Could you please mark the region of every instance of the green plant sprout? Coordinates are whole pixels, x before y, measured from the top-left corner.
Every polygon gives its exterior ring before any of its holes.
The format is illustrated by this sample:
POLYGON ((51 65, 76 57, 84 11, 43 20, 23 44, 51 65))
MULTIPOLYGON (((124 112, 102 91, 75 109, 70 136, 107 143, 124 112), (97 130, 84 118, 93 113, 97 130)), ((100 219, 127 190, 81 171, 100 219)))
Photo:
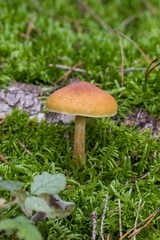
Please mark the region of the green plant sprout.
POLYGON ((4 219, 0 220, 0 231, 5 231, 7 236, 14 236, 11 234, 15 233, 15 235, 19 238, 17 239, 30 240, 41 240, 43 239, 41 234, 36 227, 31 223, 27 217, 21 216, 16 217, 11 219, 4 219))

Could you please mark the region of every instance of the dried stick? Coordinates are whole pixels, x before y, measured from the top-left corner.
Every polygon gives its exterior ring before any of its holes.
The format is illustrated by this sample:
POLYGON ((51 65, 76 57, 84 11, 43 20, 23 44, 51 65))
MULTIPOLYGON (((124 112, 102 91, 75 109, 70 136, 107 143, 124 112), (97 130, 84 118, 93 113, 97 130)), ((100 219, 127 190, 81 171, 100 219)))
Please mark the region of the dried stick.
MULTIPOLYGON (((142 201, 142 199, 140 199, 138 205, 137 213, 134 226, 135 228, 134 227, 134 232, 136 232, 136 228, 138 220, 140 209, 142 201)), ((136 236, 134 236, 133 240, 136 240, 136 236)))
POLYGON ((106 240, 110 240, 110 232, 107 236, 106 240))
MULTIPOLYGON (((79 68, 67 66, 65 65, 55 64, 55 67, 61 69, 65 70, 69 70, 77 72, 86 73, 86 70, 79 68)), ((49 65, 52 66, 54 65, 49 65)))
POLYGON ((138 50, 148 63, 151 63, 151 60, 144 52, 138 45, 138 44, 129 37, 123 33, 119 31, 118 32, 119 34, 125 38, 134 45, 137 50, 138 50))
POLYGON ((82 0, 78 0, 77 2, 78 2, 80 7, 81 7, 88 13, 90 13, 88 14, 94 18, 92 19, 94 19, 108 32, 115 32, 115 31, 111 26, 107 25, 103 19, 90 7, 87 3, 82 0))
POLYGON ((117 31, 115 30, 105 23, 105 22, 91 7, 86 3, 82 0, 78 0, 79 3, 88 14, 93 17, 93 18, 105 31, 113 33, 118 33, 125 38, 135 46, 135 47, 141 54, 145 59, 146 61, 150 63, 151 61, 151 60, 138 45, 138 44, 129 37, 123 33, 119 31, 117 31))
MULTIPOLYGON (((67 71, 67 73, 66 71, 64 75, 57 80, 54 84, 56 84, 62 81, 65 81, 69 76, 72 72, 74 70, 71 69, 67 71)), ((84 63, 80 62, 76 64, 71 68, 76 68, 82 65, 84 63)))
POLYGON ((128 237, 132 237, 136 235, 135 234, 137 234, 143 229, 148 226, 149 223, 153 220, 156 215, 160 210, 160 207, 154 211, 151 215, 138 224, 137 225, 135 228, 135 226, 122 236, 119 240, 122 240, 126 238, 124 237, 127 237, 133 230, 134 232, 134 229, 138 227, 139 226, 147 221, 147 223, 143 226, 135 231, 134 233, 134 235, 132 235, 133 233, 128 237))
POLYGON ((159 68, 157 68, 160 64, 160 62, 156 64, 153 66, 152 67, 153 63, 154 63, 159 59, 157 58, 156 58, 153 60, 152 61, 149 65, 146 70, 145 77, 145 81, 146 81, 149 75, 153 69, 156 69, 158 72, 159 68))
POLYGON ((96 240, 96 233, 97 219, 97 215, 96 211, 94 211, 91 213, 92 223, 92 235, 91 240, 96 240))
POLYGON ((134 237, 135 236, 145 228, 147 227, 157 214, 159 212, 160 208, 159 208, 153 212, 146 220, 145 218, 145 221, 148 220, 145 224, 146 225, 144 225, 140 228, 135 231, 131 234, 128 236, 132 238, 130 239, 132 240, 133 238, 131 237, 134 237))
MULTIPOLYGON (((76 72, 87 73, 87 71, 81 68, 73 67, 65 65, 57 64, 55 64, 55 67, 60 69, 73 71, 76 72)), ((149 68, 141 67, 143 68, 137 68, 132 67, 128 68, 123 68, 124 74, 127 73, 139 71, 145 71, 149 68)), ((116 69, 118 72, 122 72, 122 65, 121 67, 116 69)), ((53 67, 54 66, 53 64, 49 64, 49 67, 53 67)), ((104 84, 96 84, 98 85, 102 85, 104 84)), ((105 85, 109 85, 107 84, 106 84, 105 85)))
MULTIPOLYGON (((133 178, 127 181, 131 183, 137 181, 144 179, 148 176, 149 173, 148 172, 140 176, 133 178)), ((127 183, 127 182, 126 181, 126 183, 127 183)))
POLYGON ((8 160, 1 154, 0 153, 0 158, 5 164, 9 164, 8 160))
POLYGON ((143 0, 144 3, 147 9, 154 15, 156 15, 158 13, 158 9, 154 6, 148 1, 147 0, 143 0))
POLYGON ((23 148, 25 152, 27 152, 30 156, 34 156, 33 155, 21 142, 17 139, 18 144, 23 148))
POLYGON ((121 208, 121 203, 119 198, 118 197, 118 202, 119 216, 119 228, 120 238, 121 238, 123 234, 122 229, 122 221, 121 208))
POLYGON ((121 28, 125 28, 134 21, 138 18, 138 15, 130 15, 130 16, 123 20, 123 22, 121 22, 120 27, 121 28))
MULTIPOLYGON (((65 65, 56 64, 55 67, 60 69, 67 70, 75 71, 76 72, 87 73, 87 71, 81 68, 77 68, 65 65)), ((128 68, 124 68, 124 73, 127 73, 139 71, 145 71, 149 68, 141 67, 143 68, 137 68, 132 67, 128 68)), ((121 67, 119 68, 115 69, 119 72, 120 72, 122 68, 121 67)), ((49 64, 49 67, 53 67, 54 66, 53 64, 49 64)))
POLYGON ((106 194, 105 202, 102 216, 100 228, 100 235, 102 240, 104 240, 104 234, 103 229, 104 225, 104 221, 107 209, 108 203, 108 194, 106 194))
POLYGON ((124 85, 124 50, 121 38, 118 32, 117 35, 119 39, 120 43, 121 55, 121 87, 125 86, 124 85))
MULTIPOLYGON (((130 67, 131 68, 126 68, 124 69, 124 73, 127 73, 139 71, 146 71, 147 68, 143 68, 142 66, 142 68, 138 68, 130 67)), ((118 71, 121 71, 121 68, 119 68, 118 71)))
POLYGON ((31 33, 34 31, 38 33, 39 35, 41 33, 39 29, 37 27, 36 29, 35 22, 35 18, 33 17, 28 23, 27 29, 26 32, 21 34, 21 36, 25 38, 27 40, 31 38, 31 33))

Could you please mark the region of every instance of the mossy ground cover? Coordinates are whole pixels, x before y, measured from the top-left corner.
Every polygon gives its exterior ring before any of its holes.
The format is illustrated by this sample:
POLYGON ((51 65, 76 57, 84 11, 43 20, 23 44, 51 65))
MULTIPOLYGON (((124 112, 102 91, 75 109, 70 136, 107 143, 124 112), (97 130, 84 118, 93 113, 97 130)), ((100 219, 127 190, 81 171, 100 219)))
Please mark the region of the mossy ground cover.
MULTIPOLYGON (((64 173, 68 180, 67 189, 61 193, 64 199, 75 202, 76 208, 72 215, 62 220, 47 220, 39 222, 37 226, 45 239, 91 239, 92 227, 90 214, 95 210, 98 216, 97 225, 97 235, 100 240, 100 222, 103 211, 106 193, 109 197, 107 212, 104 222, 105 237, 109 232, 112 239, 119 239, 119 213, 118 201, 121 203, 122 226, 123 234, 134 226, 139 201, 142 200, 138 221, 139 223, 146 218, 160 206, 160 192, 159 187, 160 177, 160 151, 159 134, 156 139, 152 137, 150 131, 141 132, 134 127, 126 127, 120 120, 135 109, 140 108, 146 110, 155 117, 159 117, 160 90, 159 71, 153 70, 145 80, 145 71, 141 68, 147 68, 150 63, 146 60, 146 56, 152 60, 159 56, 160 50, 159 38, 160 4, 156 1, 99 1, 86 1, 88 7, 81 1, 22 1, 14 0, 12 1, 0 1, 1 16, 0 29, 0 87, 6 87, 9 82, 16 81, 41 85, 49 84, 53 86, 64 74, 66 70, 57 68, 54 64, 60 64, 64 66, 72 66, 82 62, 81 68, 85 70, 85 73, 73 72, 68 77, 74 77, 98 84, 101 88, 110 92, 116 99, 119 105, 119 111, 116 119, 88 119, 86 139, 87 162, 85 168, 80 170, 74 170, 71 166, 74 124, 64 125, 60 123, 56 124, 39 123, 35 120, 30 120, 27 115, 16 110, 0 125, 0 153, 4 155, 10 164, 0 163, 0 174, 5 179, 16 180, 25 182, 25 188, 28 188, 34 176, 44 171, 52 173, 59 172, 64 173), (136 48, 134 44, 125 37, 118 37, 116 33, 105 29, 100 22, 100 19, 114 29, 123 33, 134 41, 146 55, 145 56, 136 48), (119 68, 124 64, 125 74, 123 79, 119 68), (20 140, 32 154, 31 156, 19 143, 20 140), (28 30, 32 24, 31 32, 28 30)), ((157 215, 147 228, 137 235, 137 239, 155 240, 160 239, 159 215, 157 215)), ((5 217, 13 218, 21 213, 16 207, 5 212, 5 217)), ((9 198, 8 192, 0 190, 0 196, 9 198)), ((64 84, 59 81, 59 86, 64 84)))

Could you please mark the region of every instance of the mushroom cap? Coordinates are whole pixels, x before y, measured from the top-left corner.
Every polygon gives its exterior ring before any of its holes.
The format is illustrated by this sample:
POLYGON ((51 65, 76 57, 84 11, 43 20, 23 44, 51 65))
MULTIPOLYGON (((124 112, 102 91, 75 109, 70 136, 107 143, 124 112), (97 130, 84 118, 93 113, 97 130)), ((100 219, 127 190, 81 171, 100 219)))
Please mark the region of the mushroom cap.
POLYGON ((72 83, 56 91, 49 96, 46 102, 46 106, 49 111, 54 112, 67 114, 98 118, 102 117, 106 117, 113 116, 117 113, 118 106, 116 101, 110 94, 103 90, 90 83, 82 81, 83 82, 78 82, 72 83))

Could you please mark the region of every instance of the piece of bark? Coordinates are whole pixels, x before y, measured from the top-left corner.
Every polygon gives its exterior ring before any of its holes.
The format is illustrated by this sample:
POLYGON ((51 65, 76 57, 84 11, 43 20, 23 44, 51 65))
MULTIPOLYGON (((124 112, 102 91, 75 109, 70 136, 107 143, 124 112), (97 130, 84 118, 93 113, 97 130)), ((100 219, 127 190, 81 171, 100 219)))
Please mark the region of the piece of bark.
POLYGON ((145 129, 150 129, 153 136, 156 137, 160 131, 160 118, 155 118, 150 114, 143 109, 137 109, 131 113, 127 118, 122 121, 127 126, 134 126, 142 131, 147 130, 145 129))
POLYGON ((64 114, 52 113, 48 113, 44 111, 44 93, 49 93, 48 95, 55 90, 49 86, 39 86, 31 84, 27 84, 18 82, 10 84, 6 89, 0 89, 0 119, 5 119, 8 114, 9 114, 16 108, 29 114, 30 118, 37 118, 39 122, 46 119, 47 122, 49 123, 53 122, 56 123, 61 121, 63 124, 67 124, 73 121, 75 117, 68 115, 64 114))
MULTIPOLYGON (((11 113, 13 109, 17 108, 23 111, 25 111, 29 114, 30 118, 37 118, 39 122, 45 119, 49 123, 53 122, 54 123, 62 122, 64 124, 68 124, 74 120, 74 116, 65 114, 52 113, 44 111, 44 107, 45 103, 44 98, 45 97, 50 94, 57 89, 57 87, 43 86, 39 86, 31 84, 27 84, 18 82, 16 82, 9 85, 7 89, 0 89, 0 123, 5 119, 7 115, 11 113)), ((154 118, 151 114, 147 113, 144 109, 137 109, 125 119, 122 120, 123 123, 128 126, 133 125, 143 131, 146 129, 151 129, 152 135, 156 137, 160 131, 160 118, 154 118)), ((70 79, 70 83, 78 80, 75 78, 70 79)))

